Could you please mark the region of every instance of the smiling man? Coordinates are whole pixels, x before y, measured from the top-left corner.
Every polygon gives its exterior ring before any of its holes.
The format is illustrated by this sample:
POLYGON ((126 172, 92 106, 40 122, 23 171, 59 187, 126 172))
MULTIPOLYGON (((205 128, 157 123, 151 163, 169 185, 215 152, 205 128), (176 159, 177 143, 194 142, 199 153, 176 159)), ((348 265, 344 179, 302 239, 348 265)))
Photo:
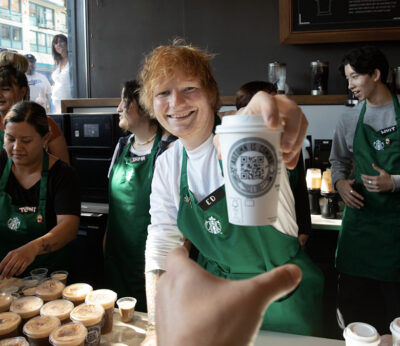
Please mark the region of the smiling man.
POLYGON ((391 320, 400 315, 400 221, 400 135, 399 131, 400 119, 400 110, 398 96, 392 94, 386 84, 389 64, 383 53, 375 47, 368 46, 351 50, 343 57, 340 70, 348 81, 348 87, 360 101, 358 105, 344 114, 338 122, 334 136, 331 157, 333 183, 346 205, 341 229, 339 234, 336 258, 336 266, 339 272, 338 299, 338 320, 342 327, 352 322, 359 321, 367 322, 373 325, 383 334, 388 333, 391 320))

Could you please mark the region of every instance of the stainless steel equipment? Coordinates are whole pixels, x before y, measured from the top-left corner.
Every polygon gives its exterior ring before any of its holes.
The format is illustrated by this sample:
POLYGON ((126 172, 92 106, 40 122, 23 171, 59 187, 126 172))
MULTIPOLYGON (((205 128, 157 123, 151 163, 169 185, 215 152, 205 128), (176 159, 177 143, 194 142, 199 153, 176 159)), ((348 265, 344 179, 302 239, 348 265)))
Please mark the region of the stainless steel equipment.
POLYGON ((283 94, 285 93, 286 79, 286 65, 285 63, 273 62, 274 63, 269 63, 268 68, 268 81, 276 85, 278 93, 283 94))
POLYGON ((323 62, 318 60, 316 61, 312 61, 310 65, 311 67, 311 95, 320 95, 327 94, 328 88, 329 65, 328 62, 323 62))

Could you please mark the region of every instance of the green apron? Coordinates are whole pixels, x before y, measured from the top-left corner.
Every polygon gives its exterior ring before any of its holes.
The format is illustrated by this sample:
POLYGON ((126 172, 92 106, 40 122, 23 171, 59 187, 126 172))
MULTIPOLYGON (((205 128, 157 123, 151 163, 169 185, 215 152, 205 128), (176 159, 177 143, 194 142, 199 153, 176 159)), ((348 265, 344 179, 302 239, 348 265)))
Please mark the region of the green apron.
POLYGON ((117 292, 119 297, 132 296, 137 299, 136 310, 141 311, 147 311, 145 289, 145 279, 144 272, 145 260, 144 255, 147 236, 147 228, 150 223, 150 201, 151 185, 153 174, 153 166, 159 142, 161 138, 161 130, 159 129, 150 154, 145 156, 130 158, 129 153, 133 136, 129 141, 111 171, 109 189, 109 209, 105 256, 105 272, 106 282, 110 288, 117 292))
POLYGON ((365 102, 360 113, 353 141, 353 153, 355 168, 355 183, 352 188, 359 193, 364 196, 364 205, 361 209, 351 208, 345 208, 342 225, 339 235, 336 253, 336 266, 339 271, 351 275, 365 277, 383 281, 400 282, 400 193, 396 192, 375 193, 367 191, 361 179, 361 174, 375 176, 379 173, 372 168, 372 162, 392 175, 400 175, 400 109, 397 97, 393 95, 393 102, 396 115, 397 131, 384 135, 379 131, 374 131, 370 126, 363 123, 366 106, 365 102))
MULTIPOLYGON (((42 236, 47 233, 46 220, 46 203, 49 159, 47 152, 43 151, 44 155, 43 160, 43 165, 40 183, 40 198, 37 212, 21 214, 17 206, 13 205, 11 196, 4 191, 11 171, 12 163, 12 159, 9 158, 3 172, 0 182, 0 261, 6 256, 8 252, 24 245, 29 242, 42 236)), ((48 254, 38 255, 21 276, 29 275, 29 271, 35 268, 42 267, 48 268, 50 273, 55 270, 64 269, 68 269, 69 258, 68 257, 68 246, 48 254)))
POLYGON ((0 130, 0 150, 2 150, 4 145, 4 137, 5 131, 1 129, 0 130))
POLYGON ((223 191, 223 197, 205 211, 200 207, 188 187, 187 166, 187 155, 184 149, 182 164, 180 186, 180 202, 178 214, 178 226, 180 230, 200 251, 198 263, 211 273, 219 277, 235 280, 250 278, 287 263, 297 264, 302 270, 303 274, 302 282, 297 289, 285 299, 272 303, 264 317, 262 329, 305 335, 321 335, 322 325, 322 309, 323 277, 320 271, 311 261, 301 248, 297 238, 281 233, 271 226, 255 227, 246 227, 233 225, 228 223, 226 200, 223 191))

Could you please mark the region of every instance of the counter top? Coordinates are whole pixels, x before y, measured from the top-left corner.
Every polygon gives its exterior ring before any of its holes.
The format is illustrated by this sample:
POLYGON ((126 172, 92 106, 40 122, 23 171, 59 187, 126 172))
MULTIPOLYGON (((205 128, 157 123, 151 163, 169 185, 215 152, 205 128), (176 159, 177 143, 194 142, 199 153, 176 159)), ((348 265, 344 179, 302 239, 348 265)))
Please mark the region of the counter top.
MULTIPOLYGON (((106 334, 101 336, 101 346, 107 346, 116 345, 121 346, 125 345, 134 346, 139 345, 144 340, 147 326, 147 314, 139 312, 135 312, 134 319, 132 322, 128 323, 121 322, 117 308, 114 312, 114 320, 113 329, 111 333, 106 334)), ((254 346, 274 345, 275 346, 290 346, 294 345, 299 346, 344 346, 346 342, 339 340, 311 337, 289 334, 264 331, 260 331, 254 343, 254 346)))

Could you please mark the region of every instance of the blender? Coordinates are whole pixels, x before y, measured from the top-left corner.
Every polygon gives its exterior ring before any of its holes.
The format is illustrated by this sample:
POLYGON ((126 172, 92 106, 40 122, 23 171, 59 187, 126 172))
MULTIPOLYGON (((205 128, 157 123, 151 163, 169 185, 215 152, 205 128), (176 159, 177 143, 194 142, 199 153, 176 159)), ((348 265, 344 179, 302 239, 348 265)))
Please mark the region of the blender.
POLYGON ((333 187, 332 182, 331 171, 332 170, 328 169, 323 172, 322 179, 321 190, 321 194, 324 198, 322 206, 322 210, 321 215, 324 218, 331 219, 335 219, 339 210, 338 205, 338 196, 336 192, 333 187))

